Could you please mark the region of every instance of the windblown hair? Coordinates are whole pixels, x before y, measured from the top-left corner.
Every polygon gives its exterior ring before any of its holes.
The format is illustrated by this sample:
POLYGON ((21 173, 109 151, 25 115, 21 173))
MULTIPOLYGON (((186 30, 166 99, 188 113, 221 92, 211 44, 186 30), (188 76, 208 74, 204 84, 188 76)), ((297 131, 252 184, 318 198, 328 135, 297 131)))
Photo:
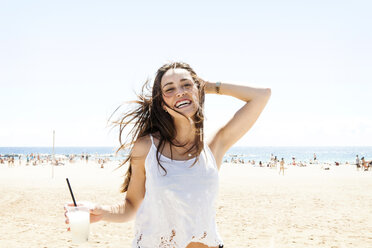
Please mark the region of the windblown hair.
MULTIPOLYGON (((194 165, 198 159, 200 154, 203 149, 204 139, 203 131, 204 115, 204 100, 205 96, 204 87, 204 82, 200 79, 192 68, 188 64, 181 62, 173 62, 164 65, 158 69, 153 83, 152 90, 149 85, 149 80, 143 85, 141 93, 137 95, 138 100, 129 102, 135 104, 135 107, 126 112, 116 121, 112 124, 119 127, 119 138, 120 146, 117 150, 117 153, 122 150, 129 149, 129 154, 120 166, 129 162, 129 166, 125 175, 125 179, 121 189, 122 193, 127 192, 132 173, 131 162, 133 158, 132 152, 133 146, 137 139, 150 134, 156 134, 159 140, 156 157, 159 165, 164 171, 166 176, 167 170, 160 164, 160 156, 166 144, 170 144, 171 157, 172 159, 172 146, 181 147, 186 144, 175 144, 176 130, 173 119, 169 113, 164 111, 163 106, 165 105, 175 111, 182 115, 195 125, 196 133, 193 146, 188 149, 185 153, 186 154, 193 150, 197 155, 194 165), (191 119, 165 103, 161 86, 161 81, 164 74, 170 69, 176 68, 181 68, 189 71, 199 91, 199 100, 196 113, 191 119), (123 131, 129 128, 131 126, 124 140, 123 137, 123 131), (149 92, 153 92, 150 96, 149 92)), ((115 113, 120 107, 113 112, 115 113)))

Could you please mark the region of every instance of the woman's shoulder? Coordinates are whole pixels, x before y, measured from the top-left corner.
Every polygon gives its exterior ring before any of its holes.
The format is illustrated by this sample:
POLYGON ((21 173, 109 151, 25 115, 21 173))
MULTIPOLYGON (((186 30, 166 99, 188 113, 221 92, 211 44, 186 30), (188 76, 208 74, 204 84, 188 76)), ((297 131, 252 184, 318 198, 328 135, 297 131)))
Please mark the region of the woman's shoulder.
POLYGON ((151 147, 152 143, 150 135, 144 135, 146 136, 139 137, 134 143, 132 150, 132 156, 137 158, 140 159, 145 159, 151 147))

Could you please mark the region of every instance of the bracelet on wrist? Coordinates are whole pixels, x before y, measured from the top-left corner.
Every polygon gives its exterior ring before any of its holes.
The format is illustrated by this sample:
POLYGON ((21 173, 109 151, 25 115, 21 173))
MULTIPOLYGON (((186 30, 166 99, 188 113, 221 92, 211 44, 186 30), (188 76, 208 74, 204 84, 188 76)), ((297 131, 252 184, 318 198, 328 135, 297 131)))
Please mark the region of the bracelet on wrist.
POLYGON ((220 90, 221 82, 216 82, 215 87, 217 95, 218 94, 220 94, 220 90))

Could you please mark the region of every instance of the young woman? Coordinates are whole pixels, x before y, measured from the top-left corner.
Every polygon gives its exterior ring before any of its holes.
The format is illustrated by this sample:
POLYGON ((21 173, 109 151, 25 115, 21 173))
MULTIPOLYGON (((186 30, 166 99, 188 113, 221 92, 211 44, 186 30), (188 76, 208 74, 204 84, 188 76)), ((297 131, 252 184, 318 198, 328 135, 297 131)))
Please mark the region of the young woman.
POLYGON ((187 63, 173 62, 162 66, 157 72, 152 88, 152 96, 147 96, 142 92, 137 103, 138 107, 124 114, 118 123, 120 130, 120 142, 123 130, 129 129, 128 125, 133 125, 130 134, 131 140, 122 144, 119 150, 130 146, 130 155, 124 163, 129 162, 129 166, 122 189, 126 194, 125 201, 120 204, 109 206, 96 205, 91 211, 91 222, 103 221, 116 222, 126 222, 135 218, 135 237, 132 244, 132 248, 161 248, 165 247, 178 248, 216 248, 223 247, 223 241, 218 233, 215 218, 215 206, 218 193, 218 173, 224 155, 254 124, 270 98, 271 90, 267 88, 257 88, 217 82, 209 82, 201 79, 187 63), (239 99, 247 103, 206 143, 203 130, 204 118, 204 100, 205 94, 213 94, 228 95, 239 99))

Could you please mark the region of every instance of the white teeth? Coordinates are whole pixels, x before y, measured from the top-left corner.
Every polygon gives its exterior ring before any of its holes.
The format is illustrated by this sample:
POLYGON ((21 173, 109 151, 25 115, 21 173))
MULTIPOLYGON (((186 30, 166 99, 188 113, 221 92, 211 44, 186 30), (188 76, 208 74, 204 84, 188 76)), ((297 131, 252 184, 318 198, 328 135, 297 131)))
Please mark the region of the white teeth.
POLYGON ((187 105, 191 103, 191 101, 187 100, 183 100, 185 101, 181 101, 177 103, 175 107, 178 108, 179 108, 184 105, 187 105))

